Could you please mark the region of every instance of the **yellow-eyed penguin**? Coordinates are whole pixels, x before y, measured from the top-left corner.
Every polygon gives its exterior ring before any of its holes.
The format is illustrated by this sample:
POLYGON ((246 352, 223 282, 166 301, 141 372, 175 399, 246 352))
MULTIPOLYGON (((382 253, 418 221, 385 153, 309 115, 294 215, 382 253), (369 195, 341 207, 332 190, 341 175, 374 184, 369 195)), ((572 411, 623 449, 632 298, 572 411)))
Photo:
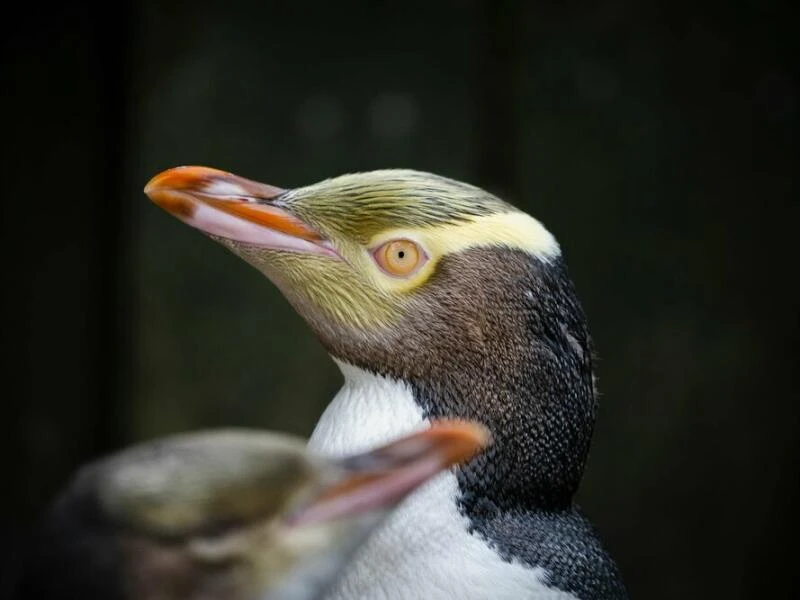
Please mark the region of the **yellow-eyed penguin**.
POLYGON ((538 220, 480 188, 432 174, 408 170, 385 170, 343 175, 304 187, 286 190, 206 167, 178 167, 155 176, 144 190, 154 202, 186 223, 203 231, 268 276, 301 314, 342 370, 346 382, 320 419, 309 443, 314 450, 336 455, 363 450, 440 417, 470 418, 485 423, 495 440, 491 450, 452 473, 440 476, 408 500, 362 547, 331 595, 337 599, 608 599, 627 597, 617 568, 573 499, 583 472, 595 420, 597 398, 593 380, 591 344, 586 321, 556 240, 538 220))

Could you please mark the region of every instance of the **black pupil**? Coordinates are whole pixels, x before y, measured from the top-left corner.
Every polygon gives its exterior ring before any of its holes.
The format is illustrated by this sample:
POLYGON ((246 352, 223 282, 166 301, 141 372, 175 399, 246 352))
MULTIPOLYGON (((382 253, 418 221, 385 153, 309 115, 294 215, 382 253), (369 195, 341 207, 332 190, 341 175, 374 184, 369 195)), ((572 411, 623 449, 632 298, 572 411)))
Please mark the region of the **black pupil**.
POLYGON ((398 257, 399 259, 403 259, 405 255, 405 252, 401 250, 398 253, 398 257))

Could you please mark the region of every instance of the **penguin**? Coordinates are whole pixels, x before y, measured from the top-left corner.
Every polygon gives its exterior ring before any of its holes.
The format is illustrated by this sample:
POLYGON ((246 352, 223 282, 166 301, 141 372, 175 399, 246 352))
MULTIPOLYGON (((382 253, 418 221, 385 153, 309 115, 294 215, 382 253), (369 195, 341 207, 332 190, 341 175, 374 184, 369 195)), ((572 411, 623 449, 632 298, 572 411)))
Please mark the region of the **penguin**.
POLYGON ((222 429, 175 435, 142 443, 82 467, 52 505, 30 545, 16 589, 17 600, 71 600, 81 598, 104 600, 309 600, 319 598, 366 537, 406 495, 447 467, 472 457, 489 442, 487 430, 474 423, 438 421, 429 428, 364 453, 333 460, 307 451, 306 440, 289 435, 246 429, 222 429))
POLYGON ((368 539, 331 592, 330 599, 547 599, 614 600, 628 597, 619 570, 574 499, 586 462, 597 411, 592 344, 584 314, 557 240, 539 220, 481 188, 431 173, 394 169, 346 174, 303 187, 284 189, 209 167, 188 166, 167 170, 152 178, 144 190, 152 201, 180 220, 210 236, 268 277, 307 323, 340 368, 345 382, 323 413, 310 439, 309 448, 334 456, 365 450, 401 433, 424 427, 434 418, 464 418, 481 422, 490 432, 494 443, 483 455, 434 479, 411 497, 368 539))

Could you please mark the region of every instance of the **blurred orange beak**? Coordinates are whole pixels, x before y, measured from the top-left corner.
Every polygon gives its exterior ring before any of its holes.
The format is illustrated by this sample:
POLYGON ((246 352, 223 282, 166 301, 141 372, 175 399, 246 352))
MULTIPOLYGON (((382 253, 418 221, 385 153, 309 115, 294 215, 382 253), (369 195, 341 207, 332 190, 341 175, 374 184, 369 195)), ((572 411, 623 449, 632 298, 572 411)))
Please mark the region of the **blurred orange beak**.
POLYGON ((468 461, 490 443, 489 433, 482 425, 467 421, 434 421, 429 429, 418 432, 363 454, 355 455, 338 461, 345 471, 344 477, 327 488, 307 506, 289 517, 288 525, 308 525, 393 507, 421 485, 447 468, 468 461))
POLYGON ((275 201, 285 190, 212 168, 197 166, 185 166, 167 170, 157 175, 150 180, 144 190, 154 203, 186 223, 214 237, 227 239, 245 244, 292 252, 301 252, 337 256, 322 235, 280 206, 275 201))

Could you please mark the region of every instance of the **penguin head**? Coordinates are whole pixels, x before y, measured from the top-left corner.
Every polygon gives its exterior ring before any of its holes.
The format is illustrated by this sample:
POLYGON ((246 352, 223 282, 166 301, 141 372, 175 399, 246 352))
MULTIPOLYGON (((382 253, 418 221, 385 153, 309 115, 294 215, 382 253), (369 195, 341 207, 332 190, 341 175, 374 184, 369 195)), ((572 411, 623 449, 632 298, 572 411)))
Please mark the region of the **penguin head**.
POLYGON ((360 543, 407 494, 445 468, 471 457, 489 441, 485 429, 466 422, 444 422, 370 451, 342 459, 324 458, 307 453, 304 440, 284 435, 244 430, 222 430, 174 436, 139 445, 84 467, 62 493, 45 520, 22 580, 18 598, 50 599, 80 597, 118 598, 124 600, 232 599, 300 600, 317 597, 336 577, 360 543))
POLYGON ((448 329, 451 337, 459 330, 470 329, 478 335, 480 312, 505 309, 481 302, 482 289, 497 284, 497 270, 507 271, 491 257, 508 249, 549 266, 561 255, 554 237, 535 219, 480 188, 429 173, 397 169, 348 174, 303 187, 285 190, 205 167, 181 167, 163 172, 152 179, 144 191, 160 206, 187 223, 203 231, 260 270, 276 284, 337 358, 351 362, 358 342, 378 344, 383 337, 389 347, 398 335, 406 336, 421 323, 424 328, 448 329), (451 286, 456 279, 469 283, 469 292, 451 286), (468 308, 470 324, 458 320, 468 308))

